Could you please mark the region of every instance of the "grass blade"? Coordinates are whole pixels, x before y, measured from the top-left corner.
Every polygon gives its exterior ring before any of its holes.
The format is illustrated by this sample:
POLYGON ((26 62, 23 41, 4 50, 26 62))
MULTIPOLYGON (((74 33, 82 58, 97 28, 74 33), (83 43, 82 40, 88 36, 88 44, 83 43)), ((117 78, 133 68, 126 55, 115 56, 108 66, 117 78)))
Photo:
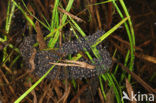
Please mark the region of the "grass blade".
POLYGON ((30 88, 22 95, 13 103, 18 103, 24 99, 37 85, 42 81, 43 81, 43 80, 50 72, 55 66, 56 65, 53 65, 40 79, 36 82, 34 82, 36 83, 32 85, 31 88, 30 88))

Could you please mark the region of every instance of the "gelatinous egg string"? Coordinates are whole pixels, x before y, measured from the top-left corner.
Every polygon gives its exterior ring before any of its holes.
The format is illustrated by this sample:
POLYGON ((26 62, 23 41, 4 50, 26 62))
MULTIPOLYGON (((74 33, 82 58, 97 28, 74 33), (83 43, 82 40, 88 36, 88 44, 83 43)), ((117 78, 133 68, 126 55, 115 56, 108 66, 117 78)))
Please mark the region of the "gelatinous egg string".
MULTIPOLYGON (((88 78, 92 77, 97 76, 104 73, 111 67, 112 61, 112 60, 108 51, 104 48, 101 47, 103 46, 98 46, 97 48, 101 57, 101 59, 93 58, 93 59, 95 63, 93 63, 83 58, 81 58, 78 60, 89 64, 95 66, 95 68, 94 69, 90 69, 84 68, 77 66, 69 66, 65 67, 66 73, 68 75, 65 75, 64 71, 64 67, 56 66, 53 69, 49 74, 47 77, 47 78, 52 79, 64 79, 66 78, 71 79, 75 79, 80 78, 78 79, 84 78, 88 78), (104 66, 102 69, 101 65, 105 65, 104 66)), ((71 41, 63 43, 61 48, 56 51, 57 52, 61 54, 65 54, 66 57, 69 54, 74 54, 79 52, 77 51, 84 51, 84 47, 85 48, 89 51, 91 51, 91 50, 90 46, 93 45, 96 40, 104 34, 104 32, 102 31, 97 31, 97 32, 93 34, 88 36, 84 39, 85 38, 80 38, 80 40, 71 41)), ((34 61, 35 65, 35 69, 33 73, 38 76, 43 76, 49 69, 49 68, 53 65, 48 63, 54 63, 61 58, 57 53, 53 53, 52 51, 46 51, 44 50, 40 51, 37 47, 36 49, 37 51, 35 55, 34 61)), ((26 37, 20 45, 19 48, 24 61, 25 61, 26 66, 29 68, 31 68, 31 66, 29 62, 29 58, 30 59, 33 52, 33 44, 37 43, 36 42, 36 41, 31 34, 30 36, 26 37)), ((64 59, 66 59, 65 57, 64 59)))

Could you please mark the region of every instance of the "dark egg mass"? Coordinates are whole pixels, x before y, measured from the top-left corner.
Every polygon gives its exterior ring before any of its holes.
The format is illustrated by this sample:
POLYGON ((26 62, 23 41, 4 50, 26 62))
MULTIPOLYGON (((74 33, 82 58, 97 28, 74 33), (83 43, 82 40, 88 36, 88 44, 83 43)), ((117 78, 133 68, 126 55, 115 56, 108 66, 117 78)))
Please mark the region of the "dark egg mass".
MULTIPOLYGON (((63 43, 61 48, 55 51, 57 53, 52 52, 51 50, 47 51, 43 50, 42 51, 40 50, 36 47, 37 52, 36 52, 34 60, 35 66, 35 70, 32 72, 36 75, 40 77, 44 75, 52 66, 53 65, 49 63, 51 62, 55 62, 54 63, 62 57, 56 53, 62 54, 64 54, 64 57, 68 57, 66 56, 70 54, 75 54, 79 52, 77 51, 84 51, 84 47, 85 48, 90 52, 92 51, 90 47, 92 45, 93 45, 96 40, 104 34, 104 31, 97 31, 97 32, 84 38, 79 38, 79 40, 72 41, 63 43)), ((95 68, 93 69, 84 68, 80 67, 75 67, 69 66, 65 67, 55 66, 52 71, 48 74, 47 78, 52 79, 60 79, 62 80, 66 78, 69 79, 75 79, 90 78, 104 73, 107 71, 108 71, 112 64, 112 60, 109 53, 106 49, 101 46, 98 46, 97 48, 101 57, 101 59, 93 58, 93 59, 95 63, 93 63, 90 61, 83 58, 80 58, 79 61, 85 62, 91 65, 95 66, 95 68)), ((31 68, 29 61, 33 52, 33 44, 37 42, 36 41, 33 36, 35 35, 31 35, 26 37, 25 38, 19 47, 21 54, 25 63, 28 68, 31 68)), ((63 58, 66 59, 68 58, 63 58)))

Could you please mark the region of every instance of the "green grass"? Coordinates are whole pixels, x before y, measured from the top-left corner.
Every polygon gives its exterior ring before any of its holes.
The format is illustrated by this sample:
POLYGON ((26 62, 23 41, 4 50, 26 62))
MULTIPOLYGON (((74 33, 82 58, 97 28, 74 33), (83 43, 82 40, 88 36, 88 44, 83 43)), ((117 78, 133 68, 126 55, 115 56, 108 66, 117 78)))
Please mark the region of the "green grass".
MULTIPOLYGON (((59 15, 63 13, 58 11, 57 7, 62 7, 60 2, 59 0, 55 0, 54 7, 52 13, 52 17, 50 23, 46 19, 43 14, 44 21, 40 20, 31 13, 26 6, 23 0, 22 1, 23 4, 25 8, 24 10, 16 1, 12 0, 13 1, 8 3, 8 8, 5 29, 7 33, 9 32, 12 18, 12 16, 14 13, 15 7, 19 9, 23 14, 25 18, 33 27, 35 30, 35 23, 31 20, 27 14, 27 13, 32 16, 44 27, 51 32, 44 38, 45 40, 49 38, 50 38, 48 45, 49 48, 54 48, 59 40, 60 31, 65 25, 69 24, 71 27, 77 39, 79 40, 79 38, 76 32, 80 33, 82 37, 86 38, 86 35, 77 22, 73 20, 70 16, 65 15, 64 13, 60 19, 59 15), (10 6, 11 4, 12 2, 12 6, 10 6)), ((131 21, 130 16, 126 7, 123 0, 119 0, 121 6, 123 10, 120 10, 115 0, 109 0, 104 2, 93 4, 91 5, 101 5, 105 3, 112 2, 121 18, 121 21, 109 30, 99 38, 95 42, 91 47, 94 54, 97 59, 100 59, 101 57, 98 50, 97 51, 96 46, 106 39, 109 36, 122 25, 124 24, 130 44, 130 50, 127 51, 127 55, 125 59, 124 65, 128 67, 133 72, 134 56, 135 58, 134 54, 135 48, 134 50, 135 43, 135 39, 134 32, 131 21), (125 17, 122 15, 126 15, 125 17), (130 58, 130 62, 128 62, 129 60, 130 58)), ((103 85, 104 85, 102 81, 108 82, 108 84, 109 88, 113 88, 116 97, 116 101, 119 103, 124 103, 124 101, 121 101, 122 93, 122 89, 123 85, 121 83, 125 78, 129 78, 129 82, 131 80, 131 76, 123 71, 121 74, 121 79, 119 83, 115 76, 118 71, 119 67, 117 64, 114 71, 114 73, 110 73, 108 72, 100 76, 99 77, 100 85, 103 96, 106 101, 106 90, 103 85)), ((19 103, 21 101, 43 80, 54 67, 56 65, 53 65, 40 79, 36 82, 25 92, 15 101, 15 103, 19 103)), ((70 12, 70 11, 73 6, 73 4, 74 0, 69 0, 69 1, 65 9, 66 11, 70 12)), ((92 62, 94 63, 93 58, 86 48, 84 48, 85 53, 92 62)), ((4 55, 3 56, 3 61, 6 61, 7 53, 7 49, 6 47, 3 51, 4 55)), ((81 54, 77 54, 77 57, 71 57, 68 59, 76 60, 80 59, 82 56, 81 54)), ((12 61, 11 66, 19 59, 19 56, 18 56, 12 61)), ((3 37, 5 38, 0 38, 0 41, 3 42, 7 40, 6 36, 3 37)), ((76 82, 73 79, 72 83, 76 89, 76 82)), ((118 50, 114 50, 114 57, 117 51, 118 50)), ((14 48, 12 44, 11 43, 9 47, 14 48)), ((36 42, 35 46, 39 45, 36 42)), ((16 50, 18 52, 19 52, 17 48, 16 50)))
MULTIPOLYGON (((135 57, 134 53, 135 49, 134 50, 135 42, 135 37, 133 28, 132 23, 130 17, 128 20, 128 25, 126 21, 124 24, 125 28, 126 28, 126 32, 127 32, 130 44, 130 48, 131 56, 129 66, 129 68, 132 72, 133 70, 133 66, 135 57)), ((126 7, 123 1, 124 0, 119 0, 120 3, 123 9, 125 14, 127 17, 130 16, 126 7)), ((116 3, 115 0, 113 0, 113 3, 118 13, 122 19, 124 18, 123 14, 116 3)), ((128 76, 129 82, 131 80, 131 76, 129 74, 128 76)))

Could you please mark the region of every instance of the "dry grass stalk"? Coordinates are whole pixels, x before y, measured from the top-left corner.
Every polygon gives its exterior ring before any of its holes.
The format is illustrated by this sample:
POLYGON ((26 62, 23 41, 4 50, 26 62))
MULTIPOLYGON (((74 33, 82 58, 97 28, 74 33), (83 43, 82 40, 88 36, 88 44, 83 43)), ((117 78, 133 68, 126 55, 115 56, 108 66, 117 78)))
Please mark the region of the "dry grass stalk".
POLYGON ((82 67, 82 68, 93 69, 96 67, 85 62, 83 62, 72 60, 62 60, 67 63, 54 63, 50 62, 50 64, 61 66, 66 66, 64 67, 69 66, 82 67), (72 64, 66 64, 68 63, 74 63, 72 64))

